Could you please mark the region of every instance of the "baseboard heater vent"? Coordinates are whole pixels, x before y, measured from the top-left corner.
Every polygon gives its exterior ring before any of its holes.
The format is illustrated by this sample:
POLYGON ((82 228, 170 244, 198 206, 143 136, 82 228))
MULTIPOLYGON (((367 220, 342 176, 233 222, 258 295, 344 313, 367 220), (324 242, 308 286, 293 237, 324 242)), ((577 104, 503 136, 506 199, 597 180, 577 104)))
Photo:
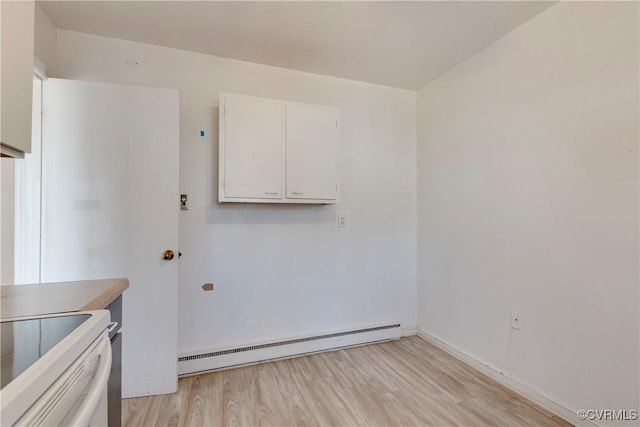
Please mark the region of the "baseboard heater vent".
POLYGON ((258 344, 222 349, 214 351, 183 355, 178 358, 178 372, 181 376, 222 369, 274 359, 362 344, 398 339, 401 335, 401 324, 394 323, 349 330, 339 331, 317 335, 293 338, 258 344))

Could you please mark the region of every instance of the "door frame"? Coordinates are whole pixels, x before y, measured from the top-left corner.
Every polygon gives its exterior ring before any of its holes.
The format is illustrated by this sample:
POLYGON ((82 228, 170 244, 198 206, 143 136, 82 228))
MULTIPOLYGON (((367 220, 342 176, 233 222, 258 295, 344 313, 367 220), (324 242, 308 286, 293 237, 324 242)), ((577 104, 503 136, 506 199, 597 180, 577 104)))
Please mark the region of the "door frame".
POLYGON ((13 284, 41 283, 42 237, 42 217, 43 213, 42 204, 42 174, 43 160, 42 156, 43 132, 43 82, 49 78, 43 68, 37 64, 33 68, 34 85, 33 90, 31 153, 26 154, 24 158, 15 163, 13 203, 14 207, 14 215, 12 227, 13 233, 13 251, 12 255, 13 271, 13 284))

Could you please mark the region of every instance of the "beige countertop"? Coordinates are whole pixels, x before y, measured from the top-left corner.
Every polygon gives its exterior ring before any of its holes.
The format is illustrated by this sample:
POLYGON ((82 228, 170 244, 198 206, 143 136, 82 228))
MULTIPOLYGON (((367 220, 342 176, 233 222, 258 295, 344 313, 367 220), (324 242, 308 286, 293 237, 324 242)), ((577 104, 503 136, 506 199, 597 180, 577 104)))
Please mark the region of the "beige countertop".
POLYGON ((129 281, 125 278, 68 282, 0 286, 1 305, 0 310, 0 318, 6 318, 88 310, 104 309, 129 287, 129 281))

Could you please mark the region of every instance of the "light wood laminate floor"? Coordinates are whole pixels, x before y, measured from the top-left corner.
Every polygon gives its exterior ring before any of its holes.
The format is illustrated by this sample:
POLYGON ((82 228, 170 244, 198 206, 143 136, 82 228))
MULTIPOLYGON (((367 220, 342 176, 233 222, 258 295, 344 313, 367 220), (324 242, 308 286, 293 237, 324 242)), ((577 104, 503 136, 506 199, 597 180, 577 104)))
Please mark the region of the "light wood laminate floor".
POLYGON ((128 427, 147 426, 307 426, 325 425, 344 426, 403 426, 414 425, 437 426, 566 426, 570 424, 550 414, 419 337, 408 337, 396 341, 352 348, 179 379, 178 392, 174 394, 123 400, 123 425, 128 427))

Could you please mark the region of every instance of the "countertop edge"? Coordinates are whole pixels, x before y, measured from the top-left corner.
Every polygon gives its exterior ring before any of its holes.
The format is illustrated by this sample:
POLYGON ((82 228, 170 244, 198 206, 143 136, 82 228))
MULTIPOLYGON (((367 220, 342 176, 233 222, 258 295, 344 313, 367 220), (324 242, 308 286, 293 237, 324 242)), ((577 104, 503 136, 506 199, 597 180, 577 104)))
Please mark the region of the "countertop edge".
POLYGON ((119 296, 129 287, 129 283, 128 279, 124 278, 120 278, 118 279, 114 279, 114 285, 110 288, 103 292, 101 295, 97 296, 82 307, 79 311, 102 309, 107 307, 119 296))
POLYGON ((1 307, 0 318, 4 319, 21 317, 70 312, 105 309, 129 287, 129 280, 125 278, 115 278, 111 279, 93 280, 67 282, 61 282, 21 285, 8 285, 0 286, 1 307))

